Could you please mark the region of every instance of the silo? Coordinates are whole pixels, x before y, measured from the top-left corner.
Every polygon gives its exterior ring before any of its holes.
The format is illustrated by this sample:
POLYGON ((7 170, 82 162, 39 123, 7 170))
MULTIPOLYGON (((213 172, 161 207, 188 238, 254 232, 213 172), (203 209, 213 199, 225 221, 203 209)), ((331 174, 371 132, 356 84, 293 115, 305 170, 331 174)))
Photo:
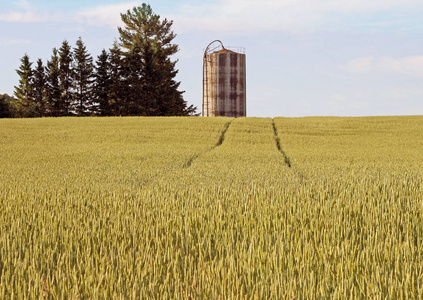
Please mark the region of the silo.
POLYGON ((246 57, 244 48, 239 48, 235 49, 229 48, 225 48, 221 42, 217 40, 208 45, 204 53, 203 64, 203 106, 202 108, 203 116, 211 116, 242 117, 246 116, 246 57))

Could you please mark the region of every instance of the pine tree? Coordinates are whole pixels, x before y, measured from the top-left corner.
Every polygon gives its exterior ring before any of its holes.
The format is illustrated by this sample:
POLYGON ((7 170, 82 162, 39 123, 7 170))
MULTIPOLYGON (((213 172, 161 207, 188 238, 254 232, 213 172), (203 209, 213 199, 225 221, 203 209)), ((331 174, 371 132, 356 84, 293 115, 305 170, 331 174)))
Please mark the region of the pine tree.
POLYGON ((129 107, 128 93, 128 89, 125 85, 125 75, 127 67, 124 63, 121 57, 121 52, 118 45, 116 41, 115 41, 112 48, 110 50, 110 82, 109 99, 109 103, 111 107, 112 114, 118 116, 123 116, 128 115, 129 107))
POLYGON ((45 68, 41 59, 37 59, 37 66, 34 71, 33 88, 33 94, 34 100, 36 107, 37 115, 41 117, 45 115, 46 113, 46 87, 47 81, 45 72, 45 68))
POLYGON ((62 108, 61 101, 61 97, 60 82, 59 75, 60 77, 59 61, 58 52, 56 48, 54 48, 51 60, 47 62, 46 86, 48 107, 47 113, 53 116, 61 116, 63 112, 62 113, 61 106, 62 108))
POLYGON ((177 73, 175 66, 178 61, 172 62, 169 57, 178 52, 178 46, 171 43, 176 36, 171 29, 173 22, 166 19, 160 21, 160 16, 154 13, 149 5, 144 4, 139 7, 135 7, 124 14, 121 14, 121 18, 124 23, 124 28, 118 27, 120 35, 120 45, 123 49, 124 61, 129 66, 128 82, 131 93, 130 100, 133 106, 139 105, 143 107, 137 107, 136 112, 140 112, 147 115, 188 115, 197 109, 192 106, 188 107, 182 96, 182 92, 178 90, 180 83, 175 81, 175 77, 177 73), (135 95, 142 96, 142 102, 135 98, 135 95))
POLYGON ((142 68, 142 61, 140 52, 136 50, 130 52, 125 55, 122 61, 124 65, 123 72, 123 82, 126 87, 126 95, 125 99, 126 115, 144 116, 148 115, 147 110, 148 107, 146 101, 148 100, 143 89, 143 79, 141 74, 142 68))
POLYGON ((29 61, 29 57, 26 53, 21 59, 21 63, 20 67, 16 71, 20 78, 19 81, 19 85, 15 86, 15 90, 14 94, 16 97, 19 104, 19 108, 21 115, 25 117, 29 116, 33 116, 34 109, 33 108, 34 104, 33 91, 33 77, 32 62, 29 61))
POLYGON ((67 40, 64 40, 61 47, 58 52, 59 54, 59 66, 60 74, 59 72, 60 84, 60 88, 61 96, 60 107, 61 115, 66 115, 64 116, 70 115, 70 110, 73 99, 73 74, 72 63, 73 59, 72 56, 71 49, 67 40))
POLYGON ((98 109, 98 113, 103 116, 108 116, 113 114, 111 106, 109 101, 110 87, 111 80, 110 79, 110 68, 109 55, 104 48, 101 53, 97 58, 95 65, 95 82, 93 91, 94 97, 99 106, 98 109))
POLYGON ((140 67, 141 73, 140 80, 141 78, 141 85, 142 89, 139 93, 143 95, 143 100, 142 104, 144 108, 145 115, 152 116, 163 115, 160 109, 165 103, 161 103, 162 97, 158 93, 164 92, 157 87, 161 87, 160 69, 157 65, 158 61, 155 55, 154 51, 149 43, 145 43, 143 46, 143 53, 142 66, 140 67))
POLYGON ((89 112, 94 113, 96 110, 96 106, 92 100, 93 68, 93 60, 91 56, 88 52, 81 38, 79 38, 76 43, 76 47, 73 52, 74 62, 73 71, 74 77, 74 81, 73 85, 75 89, 75 104, 76 112, 79 116, 88 114, 89 112))

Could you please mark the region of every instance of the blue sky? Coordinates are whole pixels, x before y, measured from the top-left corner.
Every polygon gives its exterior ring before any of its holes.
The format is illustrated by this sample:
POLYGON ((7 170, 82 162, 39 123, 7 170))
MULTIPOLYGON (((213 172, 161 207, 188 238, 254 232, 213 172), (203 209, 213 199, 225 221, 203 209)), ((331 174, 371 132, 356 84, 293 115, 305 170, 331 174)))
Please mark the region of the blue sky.
MULTIPOLYGON (((247 115, 261 117, 288 116, 329 116, 412 115, 423 113, 423 2, 418 0, 211 0, 157 0, 148 2, 157 14, 174 21, 173 27, 180 50, 174 59, 178 59, 178 78, 186 100, 200 108, 202 99, 202 52, 209 42, 219 38, 227 46, 245 47, 247 56, 247 115)), ((118 36, 117 26, 121 25, 119 13, 143 3, 140 1, 118 1, 114 0, 86 1, 0 0, 0 93, 12 94, 19 80, 15 70, 19 67, 21 57, 27 52, 33 62, 40 58, 46 63, 55 47, 59 48, 65 38, 73 45, 80 36, 95 59, 103 48, 109 48, 118 36)))

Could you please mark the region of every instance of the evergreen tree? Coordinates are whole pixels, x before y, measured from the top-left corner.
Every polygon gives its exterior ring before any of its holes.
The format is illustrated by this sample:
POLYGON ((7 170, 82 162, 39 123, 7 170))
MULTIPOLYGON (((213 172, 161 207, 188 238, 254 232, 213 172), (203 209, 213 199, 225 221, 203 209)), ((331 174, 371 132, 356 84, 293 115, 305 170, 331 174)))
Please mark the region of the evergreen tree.
POLYGON ((60 77, 59 61, 58 52, 56 48, 54 48, 51 60, 47 62, 46 86, 48 107, 49 109, 48 113, 53 116, 61 116, 63 112, 61 108, 62 107, 61 102, 61 97, 60 82, 59 75, 60 77))
POLYGON ((16 97, 19 104, 19 108, 18 108, 20 112, 23 117, 33 116, 34 109, 33 108, 34 104, 33 93, 33 77, 32 62, 29 61, 29 57, 26 53, 21 59, 21 63, 20 67, 16 71, 20 78, 19 81, 19 85, 15 86, 15 90, 14 94, 16 97))
POLYGON ((86 115, 89 111, 93 114, 96 110, 96 107, 92 100, 93 69, 93 60, 91 56, 88 52, 81 38, 79 38, 76 43, 76 47, 73 54, 74 60, 73 75, 74 73, 74 81, 73 85, 75 89, 75 105, 76 111, 79 116, 86 115))
POLYGON ((59 50, 54 47, 52 56, 45 68, 41 59, 37 60, 37 68, 33 71, 27 54, 22 58, 20 67, 17 71, 20 77, 19 86, 15 87, 16 100, 13 100, 14 114, 22 116, 42 116, 46 115, 59 116, 95 114, 106 115, 140 115, 151 116, 190 115, 194 114, 197 108, 192 105, 188 107, 182 96, 183 92, 179 90, 180 83, 175 80, 178 71, 176 67, 177 60, 172 62, 171 56, 178 52, 178 45, 171 43, 176 36, 171 29, 174 21, 161 20, 159 15, 155 14, 149 5, 143 4, 121 15, 124 26, 118 28, 120 35, 120 42, 115 41, 108 54, 104 49, 98 57, 94 67, 93 60, 80 37, 73 51, 69 45, 68 40, 64 40, 59 50))
POLYGON ((136 50, 126 53, 122 61, 123 63, 123 75, 122 82, 126 88, 125 105, 126 111, 126 115, 144 116, 148 115, 147 110, 148 109, 147 102, 149 100, 146 96, 143 88, 142 67, 142 63, 141 53, 136 50))
POLYGON ((157 65, 158 61, 151 44, 145 43, 143 47, 143 52, 142 67, 140 68, 141 72, 142 91, 141 92, 144 98, 143 105, 145 109, 145 114, 150 116, 159 115, 163 115, 160 109, 165 104, 160 102, 162 99, 160 93, 163 92, 161 84, 162 84, 160 77, 160 69, 157 65))
POLYGON ((108 116, 113 114, 110 101, 109 100, 109 96, 111 88, 110 83, 111 83, 110 76, 110 68, 109 55, 104 48, 101 53, 97 58, 95 65, 95 82, 93 91, 95 99, 99 106, 98 109, 98 113, 103 116, 108 116))
POLYGON ((45 115, 46 113, 46 89, 47 81, 45 72, 45 68, 41 59, 37 59, 37 66, 34 71, 33 90, 33 95, 37 113, 37 115, 41 117, 45 115))
POLYGON ((72 56, 71 49, 67 40, 64 40, 61 47, 58 52, 59 54, 59 66, 60 74, 59 72, 60 86, 61 97, 60 104, 60 109, 61 115, 70 115, 70 110, 73 99, 73 77, 72 60, 73 60, 72 56))
POLYGON ((124 14, 121 14, 121 18, 124 23, 124 28, 118 27, 120 35, 120 45, 123 49, 124 60, 129 69, 128 76, 128 86, 130 93, 131 112, 134 112, 133 106, 143 106, 136 108, 135 112, 147 115, 188 115, 197 109, 192 106, 188 107, 182 96, 182 92, 177 90, 180 83, 175 81, 176 74, 175 65, 177 61, 173 62, 169 58, 178 51, 178 46, 171 43, 176 36, 171 29, 173 22, 166 19, 160 21, 160 16, 154 13, 149 5, 144 4, 139 7, 135 7, 124 14), (138 98, 142 96, 142 101, 138 98))
POLYGON ((109 104, 111 108, 112 114, 118 116, 123 116, 127 115, 129 110, 128 89, 125 85, 125 75, 127 67, 124 63, 121 57, 121 52, 119 47, 116 41, 115 41, 112 48, 110 50, 110 81, 109 100, 109 104))

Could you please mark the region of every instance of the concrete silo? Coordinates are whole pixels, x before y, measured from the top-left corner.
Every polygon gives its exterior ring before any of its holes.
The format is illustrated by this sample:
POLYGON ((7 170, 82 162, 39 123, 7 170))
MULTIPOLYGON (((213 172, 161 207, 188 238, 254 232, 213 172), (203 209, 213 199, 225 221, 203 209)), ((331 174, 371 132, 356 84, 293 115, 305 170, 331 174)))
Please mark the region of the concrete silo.
POLYGON ((215 116, 238 117, 242 117, 246 116, 246 57, 244 48, 232 49, 225 48, 221 42, 217 40, 208 45, 204 53, 203 64, 203 103, 202 110, 203 116, 207 116, 211 117, 215 116))

